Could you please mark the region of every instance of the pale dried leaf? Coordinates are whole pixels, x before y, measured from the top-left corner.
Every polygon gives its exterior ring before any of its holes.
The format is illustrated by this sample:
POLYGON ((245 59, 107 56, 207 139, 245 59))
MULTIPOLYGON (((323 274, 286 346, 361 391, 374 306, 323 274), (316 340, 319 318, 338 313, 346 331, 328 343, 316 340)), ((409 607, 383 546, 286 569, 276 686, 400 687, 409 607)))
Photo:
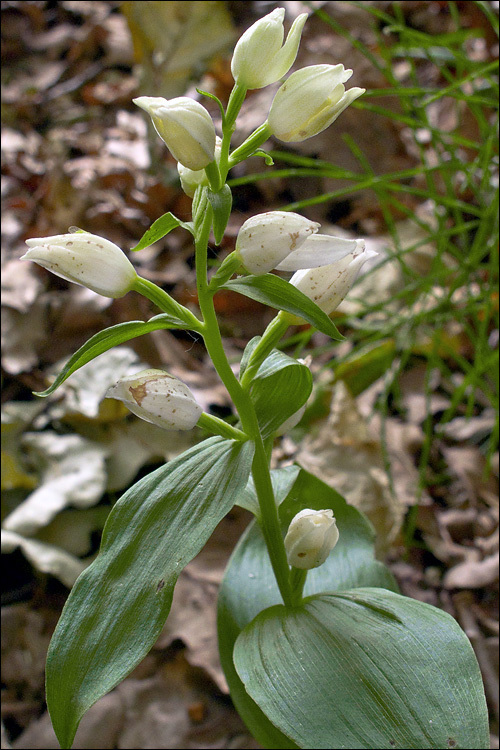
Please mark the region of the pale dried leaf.
POLYGON ((68 506, 83 508, 95 505, 101 498, 106 486, 105 460, 106 454, 105 448, 84 439, 77 435, 60 435, 48 431, 40 433, 29 433, 24 436, 23 443, 42 464, 42 472, 41 485, 33 492, 13 511, 4 519, 3 528, 28 536, 45 526, 62 510, 68 506))
POLYGON ((399 496, 394 497, 391 493, 380 442, 371 436, 367 423, 361 416, 354 400, 343 383, 339 382, 334 385, 330 415, 315 436, 307 436, 297 454, 297 460, 299 464, 334 488, 351 504, 366 514, 373 524, 377 532, 377 546, 379 551, 387 549, 400 530, 404 514, 404 503, 399 496))
MULTIPOLYGON (((143 370, 145 365, 139 361, 137 354, 130 348, 122 346, 117 346, 94 359, 72 374, 68 380, 61 386, 56 394, 58 401, 51 406, 48 411, 51 419, 60 419, 69 414, 80 414, 90 418, 96 418, 99 413, 99 408, 109 387, 122 377, 143 370)), ((65 363, 59 363, 54 369, 55 374, 59 373, 65 363)))
POLYGON ((497 553, 487 557, 483 560, 479 561, 469 561, 459 564, 452 568, 445 574, 443 582, 446 589, 463 588, 469 588, 476 589, 491 585, 498 581, 499 571, 499 554, 497 553))
POLYGON ((1 536, 1 543, 2 553, 10 553, 19 547, 28 561, 38 570, 45 574, 51 575, 57 578, 70 589, 85 567, 84 563, 63 550, 38 540, 24 537, 13 531, 2 529, 1 536))

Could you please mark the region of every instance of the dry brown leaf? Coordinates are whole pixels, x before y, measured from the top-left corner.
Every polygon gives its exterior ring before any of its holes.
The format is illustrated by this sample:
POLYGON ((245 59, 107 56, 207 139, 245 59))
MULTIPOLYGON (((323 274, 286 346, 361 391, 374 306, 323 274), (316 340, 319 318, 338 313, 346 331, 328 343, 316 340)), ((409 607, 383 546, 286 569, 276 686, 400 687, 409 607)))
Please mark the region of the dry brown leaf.
POLYGON ((334 488, 351 504, 366 514, 373 524, 377 533, 377 548, 379 552, 385 551, 395 539, 401 527, 405 510, 404 502, 398 495, 394 498, 390 489, 380 441, 372 436, 367 423, 361 415, 354 400, 343 383, 338 381, 333 388, 330 416, 315 435, 307 436, 299 450, 296 458, 299 464, 334 488))
POLYGON ((443 582, 444 586, 448 589, 461 588, 471 589, 482 588, 493 584, 498 581, 499 571, 499 554, 497 553, 487 557, 480 561, 469 561, 459 564, 452 568, 445 574, 443 582))

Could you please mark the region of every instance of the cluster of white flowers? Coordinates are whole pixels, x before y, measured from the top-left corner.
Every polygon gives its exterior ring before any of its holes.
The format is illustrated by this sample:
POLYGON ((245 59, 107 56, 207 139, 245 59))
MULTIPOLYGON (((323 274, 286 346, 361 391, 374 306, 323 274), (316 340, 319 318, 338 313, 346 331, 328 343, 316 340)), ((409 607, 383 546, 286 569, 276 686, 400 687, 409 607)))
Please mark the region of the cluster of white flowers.
MULTIPOLYGON (((366 90, 355 86, 346 92, 344 84, 354 72, 341 64, 333 65, 324 64, 306 67, 291 74, 278 90, 271 105, 267 122, 270 133, 283 142, 300 142, 321 132, 334 122, 344 109, 366 90)), ((258 21, 245 32, 236 45, 232 60, 231 68, 236 84, 246 90, 262 88, 279 80, 287 74, 296 57, 302 30, 308 14, 302 14, 294 21, 284 45, 284 9, 280 7, 258 21)), ((133 100, 137 105, 148 112, 159 135, 182 167, 195 171, 202 170, 216 158, 216 137, 214 124, 207 110, 199 103, 186 97, 180 97, 169 100, 159 97, 142 97, 133 100)))
MULTIPOLYGON (((235 254, 248 273, 259 275, 274 270, 295 272, 289 281, 328 314, 338 306, 351 287, 363 263, 375 253, 365 250, 364 240, 351 240, 318 233, 319 224, 293 212, 271 211, 253 217, 244 222, 238 234, 235 254)), ((356 87, 346 91, 343 85, 353 73, 342 65, 313 65, 293 72, 282 84, 273 99, 266 124, 266 134, 285 142, 300 142, 319 133, 332 124, 345 108, 365 91, 356 87)), ((29 248, 23 258, 33 261, 65 279, 84 286, 102 295, 117 298, 134 289, 138 277, 132 265, 120 248, 110 241, 86 232, 79 232, 27 240, 29 248)), ((218 171, 222 143, 209 112, 198 102, 188 97, 179 97, 169 100, 159 97, 142 96, 133 101, 149 114, 158 134, 175 157, 183 190, 192 198, 199 186, 209 185, 208 170, 213 164, 218 171)), ((295 60, 307 14, 301 14, 294 22, 284 43, 284 8, 279 8, 259 20, 244 33, 235 47, 231 67, 236 86, 242 91, 261 88, 278 81, 288 73, 295 60)), ((133 413, 166 429, 187 430, 199 423, 202 409, 187 386, 175 377, 158 370, 147 370, 120 381, 108 391, 108 396, 123 401, 133 413)), ((322 563, 339 538, 331 511, 304 510, 292 520, 285 542, 290 565, 301 568, 312 568, 322 563)), ((282 426, 286 429, 299 419, 305 406, 282 426)))

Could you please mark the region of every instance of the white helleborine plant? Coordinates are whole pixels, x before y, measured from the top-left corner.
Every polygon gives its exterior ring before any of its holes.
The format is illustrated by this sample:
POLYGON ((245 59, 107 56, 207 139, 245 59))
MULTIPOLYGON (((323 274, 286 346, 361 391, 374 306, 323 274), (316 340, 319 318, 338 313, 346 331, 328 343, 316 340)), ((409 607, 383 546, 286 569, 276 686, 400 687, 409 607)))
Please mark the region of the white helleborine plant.
POLYGON ((289 281, 318 305, 328 315, 336 309, 348 293, 357 277, 360 270, 364 263, 378 254, 374 250, 365 250, 365 244, 363 240, 354 240, 355 248, 338 261, 320 268, 310 268, 297 271, 289 281))
POLYGON ((321 132, 331 125, 349 104, 365 92, 364 88, 354 87, 345 92, 344 84, 351 76, 353 71, 344 69, 343 64, 333 65, 322 64, 303 68, 291 74, 277 92, 272 103, 268 118, 268 123, 271 133, 282 142, 300 142, 321 132))
POLYGON ((257 275, 266 273, 273 269, 288 271, 327 265, 342 258, 348 253, 355 251, 357 241, 338 238, 328 235, 316 234, 319 228, 319 224, 293 212, 272 211, 253 216, 244 222, 239 231, 236 242, 236 252, 247 271, 257 275))
POLYGON ((161 370, 155 369, 147 369, 138 373, 124 377, 108 389, 106 397, 122 401, 132 413, 148 422, 169 430, 190 430, 196 425, 202 413, 202 407, 198 404, 189 388, 177 378, 161 370))
POLYGON ((215 126, 207 110, 198 102, 188 97, 179 97, 168 100, 161 97, 154 97, 142 96, 133 100, 135 104, 147 112, 150 116, 158 134, 167 146, 176 160, 186 167, 192 170, 199 170, 203 169, 214 160, 216 140, 215 126))
POLYGON ((88 288, 105 297, 120 298, 132 289, 138 277, 135 269, 122 250, 111 241, 90 233, 78 232, 39 238, 28 239, 26 243, 30 248, 21 259, 33 261, 61 278, 88 288))
POLYGON ((302 30, 307 18, 307 13, 299 15, 295 20, 283 46, 284 30, 283 21, 285 13, 284 8, 277 8, 270 13, 253 24, 242 36, 237 43, 232 57, 231 70, 236 83, 248 89, 259 89, 277 81, 287 73, 295 60, 299 46, 302 30))
POLYGON ((288 564, 293 567, 305 570, 316 568, 323 564, 339 540, 339 532, 331 509, 321 510, 303 509, 292 519, 284 541, 288 564))
POLYGON ((257 516, 230 559, 221 587, 218 621, 221 662, 236 706, 261 747, 333 748, 344 747, 489 747, 487 706, 482 692, 481 675, 468 639, 449 615, 395 593, 391 572, 369 555, 371 532, 360 511, 347 505, 334 489, 302 469, 271 469, 274 438, 292 428, 302 418, 313 383, 308 364, 278 350, 289 326, 306 320, 324 335, 341 338, 329 316, 349 291, 362 265, 376 253, 365 249, 365 242, 319 234, 320 225, 296 213, 272 210, 247 219, 238 233, 235 247, 211 274, 210 237, 221 245, 233 205, 228 171, 259 150, 272 133, 283 141, 301 141, 323 131, 364 89, 343 89, 352 72, 341 65, 317 65, 292 73, 275 95, 269 116, 238 148, 231 150, 231 139, 247 89, 263 87, 286 74, 295 60, 306 13, 296 19, 284 44, 283 7, 256 22, 237 43, 231 68, 236 81, 225 109, 221 101, 221 141, 207 110, 193 99, 141 96, 134 102, 150 114, 158 133, 177 160, 183 190, 192 198, 192 221, 182 221, 169 212, 157 219, 133 249, 147 248, 177 226, 190 233, 194 246, 197 310, 191 311, 150 279, 139 276, 123 252, 113 243, 86 232, 29 240, 25 259, 33 260, 58 275, 112 298, 134 290, 162 312, 148 320, 123 322, 100 331, 80 347, 40 396, 49 396, 77 370, 112 347, 152 331, 171 329, 197 335, 234 405, 237 426, 204 411, 187 385, 163 370, 149 369, 123 377, 105 395, 123 402, 134 415, 167 430, 205 429, 210 435, 129 487, 111 508, 99 552, 73 586, 48 650, 46 676, 47 707, 61 748, 71 748, 82 714, 136 667, 158 639, 170 609, 176 581, 236 503, 257 516), (248 343, 237 376, 226 354, 214 298, 220 290, 233 290, 279 310, 263 332, 248 343), (344 549, 328 557, 340 538, 334 514, 343 518, 344 549), (283 539, 282 518, 292 502, 296 513, 283 539), (294 273, 289 282, 278 275, 266 275, 271 270, 294 273), (325 563, 320 575, 306 572, 325 563))

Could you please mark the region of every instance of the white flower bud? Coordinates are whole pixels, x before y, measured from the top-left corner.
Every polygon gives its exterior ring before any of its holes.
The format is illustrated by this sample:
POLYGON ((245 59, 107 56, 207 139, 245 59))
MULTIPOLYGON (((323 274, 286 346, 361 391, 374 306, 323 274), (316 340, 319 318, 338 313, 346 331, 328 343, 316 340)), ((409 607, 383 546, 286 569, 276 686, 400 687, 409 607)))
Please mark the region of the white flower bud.
POLYGON ((378 255, 375 251, 365 249, 365 244, 363 240, 355 240, 356 247, 339 261, 319 268, 299 270, 289 279, 292 284, 310 298, 328 315, 335 310, 347 294, 356 279, 360 269, 367 260, 378 255))
POLYGON ((192 170, 201 170, 214 160, 216 137, 214 124, 207 110, 198 102, 188 97, 179 97, 169 100, 159 97, 142 96, 133 100, 135 104, 146 111, 150 116, 157 132, 169 149, 176 160, 186 167, 192 170))
POLYGON ((278 266, 287 256, 301 246, 309 236, 317 231, 320 225, 296 213, 279 211, 271 211, 254 216, 245 221, 238 233, 236 244, 236 251, 246 269, 252 274, 263 274, 278 266))
POLYGON ((122 250, 111 241, 86 232, 77 232, 41 238, 28 239, 26 243, 30 248, 21 259, 33 261, 62 278, 88 288, 103 296, 114 298, 122 297, 133 288, 137 275, 135 269, 122 250))
POLYGON ((197 423, 202 413, 202 407, 198 404, 189 388, 177 378, 161 370, 149 369, 123 378, 107 390, 106 397, 122 401, 131 412, 148 422, 152 423, 169 430, 188 430, 193 428, 197 423))
MULTIPOLYGON (((204 169, 198 170, 195 171, 184 166, 178 161, 177 167, 181 183, 181 186, 185 194, 192 198, 194 196, 196 189, 200 186, 209 186, 209 181, 204 169)), ((218 165, 220 159, 222 139, 218 136, 216 136, 215 159, 218 165)))
POLYGON ((307 18, 307 13, 299 15, 295 20, 283 45, 284 30, 283 23, 285 12, 284 8, 277 8, 247 29, 237 43, 234 52, 231 65, 231 71, 236 82, 248 89, 256 89, 264 87, 280 79, 288 72, 296 57, 303 27, 307 18))
POLYGON ((316 511, 309 509, 304 509, 292 519, 284 541, 288 563, 293 567, 307 570, 318 567, 324 563, 330 553, 337 543, 339 538, 339 533, 333 513, 330 509, 316 511))
POLYGON ((269 112, 268 124, 272 133, 280 140, 286 142, 300 142, 321 132, 334 122, 344 109, 355 99, 364 93, 365 89, 354 87, 346 92, 343 84, 352 76, 352 70, 345 70, 342 64, 334 66, 323 64, 309 66, 292 73, 276 93, 269 112))

